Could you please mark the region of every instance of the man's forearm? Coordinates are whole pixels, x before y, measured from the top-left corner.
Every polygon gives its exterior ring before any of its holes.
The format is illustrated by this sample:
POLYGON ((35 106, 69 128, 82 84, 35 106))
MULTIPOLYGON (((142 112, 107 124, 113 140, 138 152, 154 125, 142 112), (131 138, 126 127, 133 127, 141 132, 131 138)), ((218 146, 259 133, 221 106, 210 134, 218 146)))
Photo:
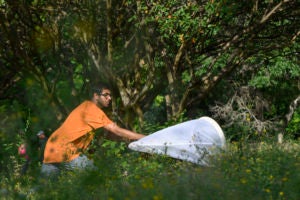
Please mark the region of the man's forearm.
POLYGON ((127 138, 132 140, 136 140, 141 138, 144 137, 145 137, 145 135, 134 132, 120 127, 115 124, 111 124, 104 127, 104 128, 113 133, 121 137, 127 138))

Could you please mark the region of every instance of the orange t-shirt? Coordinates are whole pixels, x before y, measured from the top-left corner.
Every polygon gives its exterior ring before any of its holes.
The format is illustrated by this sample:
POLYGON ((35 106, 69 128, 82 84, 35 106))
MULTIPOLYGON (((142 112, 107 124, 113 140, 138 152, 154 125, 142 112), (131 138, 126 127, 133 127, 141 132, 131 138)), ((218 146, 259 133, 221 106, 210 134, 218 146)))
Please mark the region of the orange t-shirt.
POLYGON ((113 123, 99 107, 94 103, 90 101, 85 101, 73 110, 64 122, 49 138, 46 145, 44 155, 44 163, 54 163, 67 162, 72 160, 78 157, 82 151, 86 149, 91 142, 94 137, 93 130, 100 128, 111 123, 113 123))

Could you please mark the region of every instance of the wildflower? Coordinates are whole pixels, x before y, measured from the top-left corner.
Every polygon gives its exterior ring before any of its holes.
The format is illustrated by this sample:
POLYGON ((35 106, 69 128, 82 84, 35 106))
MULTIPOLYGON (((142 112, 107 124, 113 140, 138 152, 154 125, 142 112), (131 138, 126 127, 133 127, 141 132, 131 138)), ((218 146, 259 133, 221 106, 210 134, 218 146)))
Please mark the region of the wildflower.
POLYGON ((287 177, 283 177, 282 180, 284 182, 285 182, 289 179, 287 177))
POLYGON ((267 189, 266 187, 265 192, 270 193, 271 191, 268 187, 267 189))
POLYGON ((279 195, 282 196, 284 195, 284 192, 281 191, 280 193, 279 191, 279 195))
POLYGON ((155 186, 154 185, 149 179, 148 181, 146 181, 142 183, 142 187, 145 189, 151 189, 155 186))
POLYGON ((163 199, 160 193, 159 195, 155 195, 153 196, 153 200, 159 200, 163 199))
POLYGON ((240 179, 240 181, 242 184, 246 184, 247 182, 248 181, 244 178, 240 179))

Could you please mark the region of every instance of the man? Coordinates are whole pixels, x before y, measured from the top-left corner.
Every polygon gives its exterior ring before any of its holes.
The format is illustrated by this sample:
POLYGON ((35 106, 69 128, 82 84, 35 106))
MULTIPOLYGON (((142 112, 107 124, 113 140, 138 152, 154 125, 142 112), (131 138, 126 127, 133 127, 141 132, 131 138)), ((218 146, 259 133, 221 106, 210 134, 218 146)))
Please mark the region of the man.
POLYGON ((43 130, 40 130, 37 134, 38 140, 38 144, 39 144, 38 148, 39 158, 39 162, 43 162, 44 155, 44 151, 46 143, 48 139, 43 130))
POLYGON ((94 130, 102 127, 107 130, 119 136, 133 140, 137 140, 145 136, 144 135, 122 128, 117 125, 108 118, 101 108, 109 107, 111 100, 111 91, 106 85, 99 83, 93 91, 91 100, 87 100, 82 103, 72 111, 64 122, 49 138, 45 147, 44 158, 42 166, 42 175, 58 175, 61 169, 67 170, 92 168, 94 167, 93 162, 86 157, 82 152, 87 149, 94 137, 94 130))

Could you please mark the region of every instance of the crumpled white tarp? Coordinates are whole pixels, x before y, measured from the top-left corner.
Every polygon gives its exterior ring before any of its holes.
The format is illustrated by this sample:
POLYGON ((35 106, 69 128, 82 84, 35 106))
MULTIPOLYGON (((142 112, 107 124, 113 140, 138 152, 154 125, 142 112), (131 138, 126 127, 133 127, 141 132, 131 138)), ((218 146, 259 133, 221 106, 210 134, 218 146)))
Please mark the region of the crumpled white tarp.
POLYGON ((220 150, 225 148, 225 144, 226 142, 225 137, 221 128, 216 121, 209 117, 201 117, 201 118, 192 120, 185 122, 163 129, 138 140, 129 144, 129 148, 136 151, 148 153, 153 154, 157 154, 166 155, 174 158, 183 160, 195 163, 200 165, 209 166, 209 157, 216 154, 220 152, 220 150))

